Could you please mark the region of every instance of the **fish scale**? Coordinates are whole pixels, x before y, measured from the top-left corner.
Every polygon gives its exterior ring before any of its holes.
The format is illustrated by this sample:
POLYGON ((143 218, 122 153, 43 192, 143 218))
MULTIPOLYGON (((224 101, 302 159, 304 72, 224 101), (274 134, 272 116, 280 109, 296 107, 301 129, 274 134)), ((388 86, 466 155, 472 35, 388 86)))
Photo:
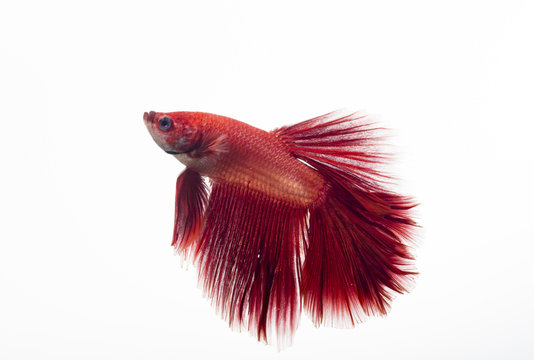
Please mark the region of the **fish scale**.
MULTIPOLYGON (((221 155, 216 165, 207 170, 201 169, 200 174, 211 178, 212 180, 238 184, 266 194, 274 198, 299 207, 305 207, 309 206, 320 197, 321 191, 324 191, 325 182, 318 173, 295 158, 289 155, 284 144, 271 134, 243 123, 229 120, 223 123, 215 122, 210 124, 205 121, 206 131, 215 131, 228 137, 228 151, 221 155)), ((191 168, 196 166, 190 163, 191 168)))

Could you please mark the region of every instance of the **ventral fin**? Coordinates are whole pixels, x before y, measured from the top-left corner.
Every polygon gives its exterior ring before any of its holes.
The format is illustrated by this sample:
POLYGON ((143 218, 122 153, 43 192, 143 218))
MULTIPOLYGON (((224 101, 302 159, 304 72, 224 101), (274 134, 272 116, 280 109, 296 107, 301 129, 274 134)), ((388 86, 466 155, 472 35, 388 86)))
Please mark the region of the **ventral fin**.
POLYGON ((204 221, 204 212, 208 197, 208 189, 202 177, 196 172, 187 168, 178 176, 176 184, 175 217, 172 246, 174 246, 178 253, 187 256, 192 245, 198 240, 204 221))

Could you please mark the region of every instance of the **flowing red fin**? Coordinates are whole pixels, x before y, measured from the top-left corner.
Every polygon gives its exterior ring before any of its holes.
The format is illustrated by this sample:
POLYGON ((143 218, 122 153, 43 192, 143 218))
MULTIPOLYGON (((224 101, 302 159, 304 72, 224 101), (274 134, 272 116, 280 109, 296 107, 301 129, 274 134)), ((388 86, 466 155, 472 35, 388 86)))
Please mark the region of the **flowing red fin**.
POLYGON ((237 185, 214 183, 206 212, 206 219, 201 238, 196 249, 196 258, 198 262, 200 279, 206 293, 221 314, 233 328, 247 329, 261 340, 271 343, 273 338, 273 329, 276 334, 278 347, 282 347, 290 343, 299 321, 301 309, 299 294, 300 272, 301 265, 300 252, 301 244, 305 235, 307 210, 290 207, 282 202, 270 198, 266 195, 237 185))
POLYGON ((363 121, 363 117, 354 114, 336 118, 329 114, 294 125, 276 130, 275 134, 286 143, 294 156, 302 160, 321 173, 329 185, 328 193, 310 212, 307 247, 302 272, 301 292, 304 305, 316 325, 352 326, 366 316, 386 313, 394 293, 405 293, 415 273, 411 268, 412 256, 407 245, 415 225, 410 216, 410 210, 414 205, 411 199, 394 194, 383 187, 380 180, 385 177, 376 167, 387 157, 377 152, 377 145, 381 137, 377 135, 377 128, 363 121))
POLYGON ((193 243, 198 240, 204 219, 204 212, 208 197, 208 190, 202 177, 196 172, 190 169, 186 168, 177 179, 176 186, 175 217, 172 246, 176 248, 177 252, 187 257, 193 243))
POLYGON ((336 117, 334 112, 305 121, 274 130, 273 134, 288 144, 294 155, 303 160, 309 159, 329 165, 336 169, 353 174, 358 176, 358 182, 370 187, 388 177, 376 169, 378 164, 382 163, 387 157, 376 149, 383 137, 379 133, 381 129, 376 127, 370 122, 366 120, 366 116, 356 113, 336 117))

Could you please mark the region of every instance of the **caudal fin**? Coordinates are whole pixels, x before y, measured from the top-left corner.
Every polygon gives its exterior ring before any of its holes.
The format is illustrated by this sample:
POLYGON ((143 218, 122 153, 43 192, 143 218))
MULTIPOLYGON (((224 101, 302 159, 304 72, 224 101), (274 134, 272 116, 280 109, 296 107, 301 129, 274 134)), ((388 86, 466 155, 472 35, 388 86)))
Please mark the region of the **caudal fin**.
POLYGON ((381 139, 376 129, 361 116, 353 114, 337 118, 329 114, 294 125, 279 129, 272 132, 288 145, 294 156, 305 162, 322 174, 329 185, 327 194, 310 212, 305 259, 302 270, 301 293, 304 305, 316 325, 326 324, 345 327, 354 325, 368 315, 386 314, 393 294, 407 292, 408 285, 415 273, 411 267, 412 256, 407 245, 415 225, 410 216, 410 209, 415 205, 412 200, 389 191, 383 186, 386 177, 376 168, 386 157, 378 152, 376 146, 381 139))

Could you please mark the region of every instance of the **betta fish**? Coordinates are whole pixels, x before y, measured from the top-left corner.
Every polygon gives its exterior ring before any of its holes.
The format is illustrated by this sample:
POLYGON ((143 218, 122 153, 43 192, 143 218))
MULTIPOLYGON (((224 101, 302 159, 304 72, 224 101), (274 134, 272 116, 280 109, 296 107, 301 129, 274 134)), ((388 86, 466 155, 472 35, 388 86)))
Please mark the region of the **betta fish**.
POLYGON ((176 251, 198 267, 199 281, 207 297, 232 328, 249 330, 260 342, 289 344, 298 325, 302 308, 308 313, 316 326, 324 325, 350 327, 372 315, 384 315, 388 311, 393 295, 407 292, 415 274, 410 246, 416 224, 412 218, 411 210, 415 205, 412 199, 389 190, 390 178, 379 169, 388 157, 377 149, 383 138, 378 127, 358 113, 346 115, 332 113, 268 132, 231 118, 202 112, 151 112, 144 114, 144 121, 152 137, 161 148, 185 165, 185 170, 178 176, 176 184, 175 213, 172 245, 176 251))

